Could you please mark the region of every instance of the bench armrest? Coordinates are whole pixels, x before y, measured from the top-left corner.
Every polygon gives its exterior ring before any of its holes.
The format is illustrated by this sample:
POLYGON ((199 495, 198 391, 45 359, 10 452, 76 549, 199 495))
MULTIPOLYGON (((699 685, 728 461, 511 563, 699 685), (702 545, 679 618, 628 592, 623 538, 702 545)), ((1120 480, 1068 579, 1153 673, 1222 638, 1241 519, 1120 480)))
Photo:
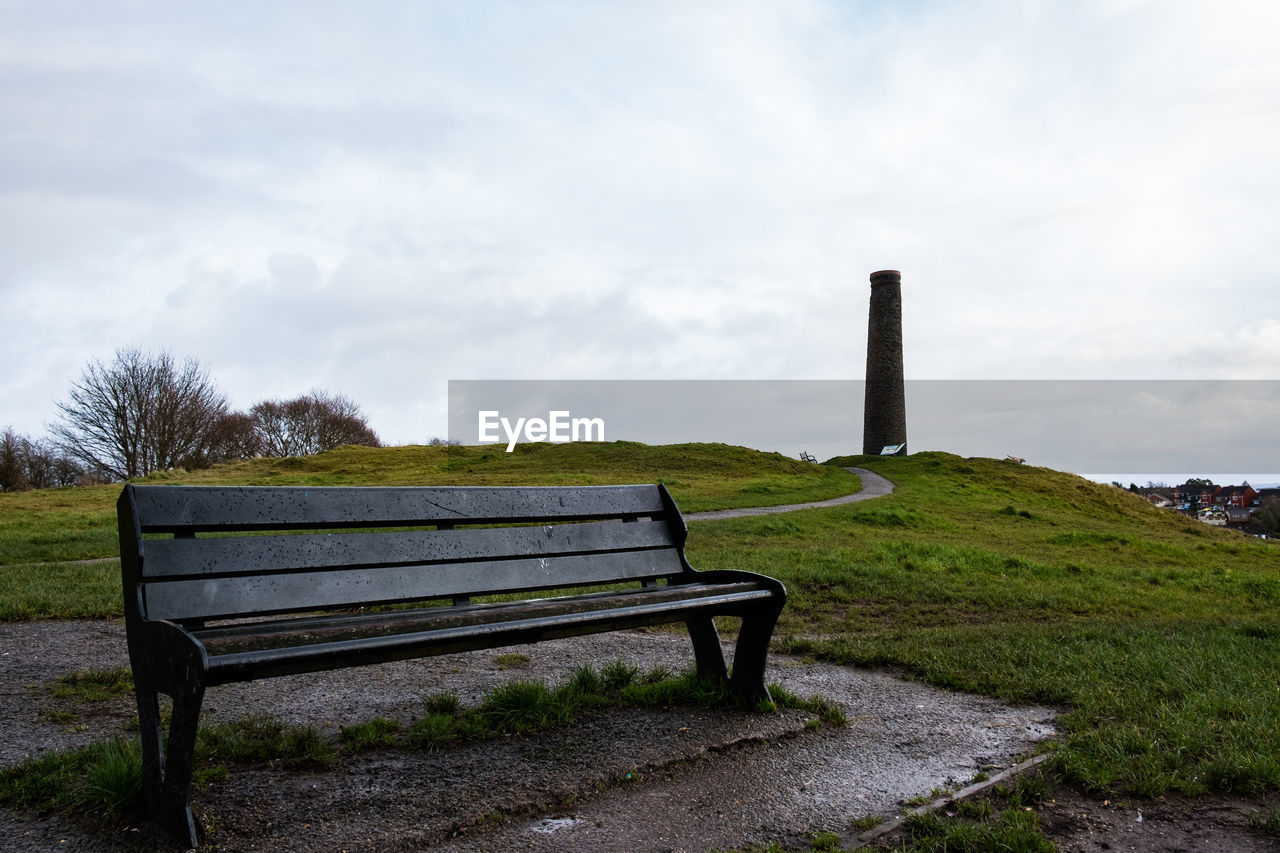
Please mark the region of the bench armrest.
POLYGON ((162 620, 136 622, 128 628, 128 643, 135 680, 146 686, 171 695, 184 685, 205 683, 209 657, 202 645, 192 634, 178 624, 162 620))

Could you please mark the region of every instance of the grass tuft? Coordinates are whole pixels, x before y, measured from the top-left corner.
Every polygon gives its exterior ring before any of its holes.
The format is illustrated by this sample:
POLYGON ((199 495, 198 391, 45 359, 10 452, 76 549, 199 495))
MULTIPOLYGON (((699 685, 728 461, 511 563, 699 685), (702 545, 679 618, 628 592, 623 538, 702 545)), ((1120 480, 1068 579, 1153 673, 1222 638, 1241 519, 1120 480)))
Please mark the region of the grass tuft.
POLYGON ((1041 834, 1039 817, 1031 812, 1010 808, 984 819, 975 821, 930 813, 909 816, 904 825, 906 839, 902 849, 911 853, 989 853, 993 851, 1008 851, 1012 853, 1052 853, 1056 847, 1041 834))
POLYGON ((91 803, 99 803, 108 814, 116 814, 140 802, 143 779, 141 748, 139 742, 114 739, 102 744, 86 767, 84 774, 84 784, 85 798, 91 803))
POLYGON ((1251 827, 1262 835, 1275 839, 1280 839, 1280 808, 1272 808, 1268 809, 1251 811, 1246 815, 1251 827))
POLYGON ((461 711, 461 703, 457 694, 449 692, 430 694, 422 700, 427 713, 454 716, 461 711))
POLYGON ((51 692, 54 698, 67 701, 96 703, 110 700, 133 693, 133 683, 131 670, 127 667, 119 667, 114 669, 98 670, 86 669, 57 677, 52 683, 51 692))
POLYGON ((438 752, 459 739, 459 719, 452 714, 429 713, 424 717, 416 721, 409 729, 405 742, 407 746, 427 752, 438 752))
POLYGON ((824 697, 819 696, 804 698, 788 690, 778 683, 769 684, 769 690, 775 704, 779 707, 797 709, 809 711, 817 715, 816 719, 821 724, 839 728, 847 726, 847 714, 842 706, 824 697))
POLYGON ((532 663, 532 659, 529 655, 521 653, 503 653, 495 656, 495 662, 500 670, 504 670, 522 668, 526 668, 532 663))
POLYGON ((0 802, 43 814, 55 811, 93 811, 114 815, 137 805, 141 796, 142 774, 140 745, 135 741, 112 739, 72 750, 51 752, 19 765, 0 770, 0 802))
POLYGON ((334 747, 311 726, 291 726, 277 719, 263 716, 253 716, 241 720, 200 728, 197 734, 196 747, 197 760, 209 763, 230 762, 239 764, 273 762, 278 761, 289 767, 326 767, 337 757, 334 747))
POLYGON ((366 751, 394 746, 396 742, 396 736, 402 726, 398 721, 378 717, 371 721, 340 727, 340 739, 344 747, 354 752, 366 751))
POLYGON ((571 717, 570 711, 544 683, 537 681, 515 681, 496 687, 489 692, 479 710, 481 716, 489 727, 494 730, 518 733, 542 729, 558 723, 568 722, 571 717))
POLYGON ((617 692, 631 685, 639 676, 639 669, 619 658, 605 666, 601 674, 604 684, 604 690, 609 693, 617 692))

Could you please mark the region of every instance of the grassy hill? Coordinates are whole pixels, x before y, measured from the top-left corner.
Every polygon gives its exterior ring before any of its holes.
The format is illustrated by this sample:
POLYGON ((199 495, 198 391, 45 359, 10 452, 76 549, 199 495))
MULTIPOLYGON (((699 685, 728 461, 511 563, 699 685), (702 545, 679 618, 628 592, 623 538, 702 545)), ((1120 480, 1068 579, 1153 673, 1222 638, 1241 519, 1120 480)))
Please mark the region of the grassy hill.
MULTIPOLYGON (((752 568, 784 579, 791 595, 777 634, 778 648, 843 663, 893 667, 946 687, 1062 707, 1065 735, 1055 749, 1054 768, 1089 791, 1139 794, 1280 791, 1280 547, 1179 517, 1114 488, 1046 469, 931 452, 893 458, 847 457, 818 466, 722 445, 647 446, 618 444, 524 445, 511 455, 498 448, 347 448, 312 458, 256 461, 152 481, 269 484, 467 484, 667 482, 685 511, 822 498, 856 490, 856 479, 838 468, 846 463, 874 469, 896 483, 895 494, 867 502, 779 515, 691 524, 689 554, 695 568, 752 568)), ((114 561, 85 565, 47 562, 115 554, 114 487, 0 496, 0 590, 0 619, 114 615, 119 607, 118 569, 114 561)))
POLYGON ((1280 789, 1280 547, 1163 511, 1124 491, 1051 470, 932 452, 900 458, 850 457, 831 461, 874 469, 897 484, 894 495, 866 503, 695 527, 690 559, 699 569, 736 565, 777 575, 792 593, 779 630, 782 648, 842 663, 898 667, 941 686, 1023 701, 1060 705, 1067 734, 1055 753, 1056 770, 1089 790, 1153 795, 1224 790, 1251 792, 1280 789))
MULTIPOLYGON (((348 446, 314 456, 254 459, 192 472, 160 472, 139 480, 146 483, 237 485, 576 485, 665 482, 684 512, 818 500, 858 491, 859 479, 845 471, 722 444, 689 444, 652 447, 631 442, 525 445, 509 455, 501 446, 414 446, 379 448, 348 446)), ((115 509, 120 485, 0 494, 0 565, 93 559, 118 555, 115 509)))

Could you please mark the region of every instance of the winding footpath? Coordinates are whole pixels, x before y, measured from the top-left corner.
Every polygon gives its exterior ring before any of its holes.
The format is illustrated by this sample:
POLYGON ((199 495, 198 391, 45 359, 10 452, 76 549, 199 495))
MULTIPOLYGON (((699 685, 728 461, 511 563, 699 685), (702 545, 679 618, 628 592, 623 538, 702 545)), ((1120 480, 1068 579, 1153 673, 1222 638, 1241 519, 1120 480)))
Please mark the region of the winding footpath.
POLYGON ((894 489, 892 482, 881 476, 866 469, 847 466, 846 470, 860 477, 863 487, 859 492, 827 500, 787 505, 741 508, 689 513, 683 514, 686 521, 715 520, 768 515, 806 509, 829 507, 866 500, 891 494, 894 489))

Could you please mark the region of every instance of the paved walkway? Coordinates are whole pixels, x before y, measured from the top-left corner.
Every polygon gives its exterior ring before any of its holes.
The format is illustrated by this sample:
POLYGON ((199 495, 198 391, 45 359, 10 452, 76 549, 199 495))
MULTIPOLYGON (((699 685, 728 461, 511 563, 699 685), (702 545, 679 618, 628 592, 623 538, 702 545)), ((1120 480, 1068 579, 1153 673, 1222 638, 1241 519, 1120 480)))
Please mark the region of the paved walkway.
POLYGON ((683 514, 686 521, 714 520, 757 516, 781 513, 804 509, 820 508, 840 505, 888 495, 894 491, 893 483, 877 474, 866 469, 847 466, 846 470, 859 476, 864 487, 857 493, 822 501, 788 505, 742 508, 690 513, 683 514))

